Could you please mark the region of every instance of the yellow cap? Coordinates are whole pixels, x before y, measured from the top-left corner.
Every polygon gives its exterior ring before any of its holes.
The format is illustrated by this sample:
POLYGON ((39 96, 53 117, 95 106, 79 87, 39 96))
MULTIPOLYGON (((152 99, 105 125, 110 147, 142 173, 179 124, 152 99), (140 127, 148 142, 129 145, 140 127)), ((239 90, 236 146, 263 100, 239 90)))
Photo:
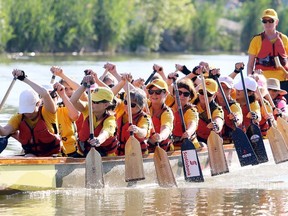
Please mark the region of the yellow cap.
POLYGON ((105 87, 100 87, 96 88, 92 93, 91 96, 92 100, 96 102, 105 100, 109 102, 112 102, 113 100, 114 95, 113 92, 109 89, 105 87))
POLYGON ((274 20, 278 20, 278 16, 276 11, 273 9, 266 9, 265 11, 264 9, 262 16, 262 20, 264 17, 268 17, 273 19, 274 20))
POLYGON ((148 84, 146 88, 149 89, 154 86, 159 89, 166 89, 164 90, 168 91, 168 86, 166 82, 162 79, 157 79, 153 80, 150 84, 148 84))
MULTIPOLYGON (((215 80, 211 79, 212 78, 209 78, 205 79, 206 90, 211 94, 215 94, 218 90, 218 86, 215 80)), ((202 89, 203 89, 202 84, 203 83, 199 84, 199 86, 198 91, 202 89)))

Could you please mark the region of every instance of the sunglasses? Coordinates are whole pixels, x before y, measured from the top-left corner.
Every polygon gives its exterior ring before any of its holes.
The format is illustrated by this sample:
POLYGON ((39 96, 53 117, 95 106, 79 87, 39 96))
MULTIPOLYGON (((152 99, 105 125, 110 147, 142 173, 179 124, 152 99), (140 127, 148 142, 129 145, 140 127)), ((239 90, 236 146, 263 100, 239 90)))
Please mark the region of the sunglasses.
POLYGON ((262 23, 266 24, 267 23, 274 23, 274 20, 272 19, 262 19, 262 23))
POLYGON ((93 105, 94 104, 107 103, 107 101, 105 100, 101 100, 103 101, 92 101, 93 105))
MULTIPOLYGON (((198 93, 201 95, 204 95, 203 89, 202 91, 201 89, 198 93)), ((214 96, 212 95, 214 94, 212 94, 208 92, 207 91, 207 96, 210 97, 214 96)))
POLYGON ((113 88, 114 86, 114 84, 112 84, 108 85, 109 88, 113 88))
MULTIPOLYGON (((131 103, 131 108, 134 108, 138 105, 136 103, 131 103)), ((124 100, 124 104, 127 105, 128 105, 128 104, 127 100, 124 100)))
POLYGON ((189 97, 190 95, 190 93, 188 92, 183 92, 179 90, 179 96, 181 96, 183 94, 184 97, 189 97))
POLYGON ((160 95, 163 91, 165 94, 166 91, 161 89, 157 90, 155 90, 149 89, 148 92, 151 96, 152 95, 155 93, 156 95, 160 95))

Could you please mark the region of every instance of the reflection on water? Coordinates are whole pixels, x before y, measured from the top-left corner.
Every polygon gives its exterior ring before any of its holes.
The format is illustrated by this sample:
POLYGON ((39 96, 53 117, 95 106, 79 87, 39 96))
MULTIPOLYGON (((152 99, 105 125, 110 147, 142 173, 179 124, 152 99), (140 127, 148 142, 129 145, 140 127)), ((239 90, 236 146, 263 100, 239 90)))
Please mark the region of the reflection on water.
POLYGON ((106 189, 93 191, 84 189, 82 190, 62 190, 39 192, 34 192, 0 197, 1 204, 0 211, 0 215, 100 215, 124 215, 128 216, 141 215, 240 215, 288 215, 288 192, 280 190, 246 189, 207 189, 185 188, 161 189, 157 188, 151 189, 122 189, 106 189))

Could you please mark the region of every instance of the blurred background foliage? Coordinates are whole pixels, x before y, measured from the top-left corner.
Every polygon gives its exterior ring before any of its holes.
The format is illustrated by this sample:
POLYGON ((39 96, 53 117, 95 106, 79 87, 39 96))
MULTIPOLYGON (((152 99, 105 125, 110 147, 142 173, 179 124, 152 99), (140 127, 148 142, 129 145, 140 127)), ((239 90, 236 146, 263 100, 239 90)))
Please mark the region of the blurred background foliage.
POLYGON ((251 38, 263 30, 260 18, 263 10, 267 8, 274 8, 278 13, 280 20, 278 30, 288 35, 287 0, 200 0, 80 0, 0 0, 0 52, 46 52, 50 53, 67 52, 74 52, 81 53, 88 52, 111 53, 119 52, 123 53, 138 52, 136 53, 158 52, 246 52, 251 38))

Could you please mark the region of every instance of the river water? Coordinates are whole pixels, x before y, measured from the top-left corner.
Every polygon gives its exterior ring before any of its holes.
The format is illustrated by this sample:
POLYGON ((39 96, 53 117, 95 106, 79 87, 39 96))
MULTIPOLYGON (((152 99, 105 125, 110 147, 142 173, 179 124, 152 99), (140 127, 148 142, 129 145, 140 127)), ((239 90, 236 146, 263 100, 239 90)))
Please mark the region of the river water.
MULTIPOLYGON (((160 188, 156 183, 129 188, 121 187, 120 188, 107 186, 103 189, 98 190, 82 189, 65 189, 20 193, 12 195, 0 195, 0 215, 102 215, 180 215, 288 215, 288 163, 275 164, 272 157, 267 163, 251 167, 232 167, 229 173, 211 177, 209 173, 204 173, 205 183, 187 183, 181 178, 177 179, 178 188, 160 188)), ((11 71, 15 68, 23 69, 31 79, 41 84, 46 84, 50 82, 51 74, 49 70, 52 65, 59 65, 64 69, 65 73, 80 82, 84 74, 84 70, 90 68, 100 74, 103 72, 103 65, 108 61, 116 64, 119 72, 131 72, 134 78, 142 77, 146 80, 152 71, 152 65, 155 63, 163 66, 166 73, 174 71, 174 63, 183 64, 191 68, 201 61, 205 61, 221 69, 222 75, 227 75, 234 70, 234 63, 242 61, 247 62, 247 56, 241 55, 211 55, 207 56, 197 55, 156 55, 147 57, 141 56, 125 56, 103 57, 96 56, 84 57, 79 56, 37 57, 25 57, 10 59, 2 58, 0 64, 0 98, 3 98, 12 80, 11 71)), ((17 80, 4 106, 0 113, 0 124, 4 126, 12 113, 17 112, 18 97, 21 91, 28 87, 17 80)), ((10 138, 8 147, 0 156, 17 154, 21 152, 21 148, 17 142, 10 138)))

